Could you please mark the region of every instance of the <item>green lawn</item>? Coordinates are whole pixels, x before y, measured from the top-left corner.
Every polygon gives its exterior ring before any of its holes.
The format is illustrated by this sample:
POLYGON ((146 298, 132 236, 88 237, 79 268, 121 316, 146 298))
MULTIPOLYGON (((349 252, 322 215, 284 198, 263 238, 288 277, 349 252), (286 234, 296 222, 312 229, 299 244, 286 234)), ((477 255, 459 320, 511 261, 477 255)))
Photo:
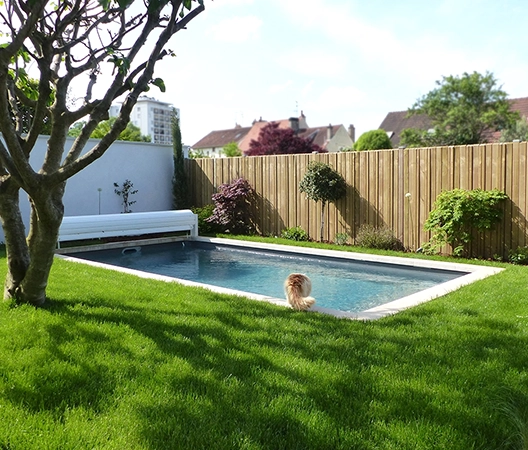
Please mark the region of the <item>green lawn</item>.
MULTIPOLYGON (((14 307, 3 301, 0 310, 0 449, 395 449, 528 449, 528 267, 510 266, 503 272, 424 305, 375 322, 349 321, 315 313, 306 313, 198 289, 144 279, 59 260, 54 265, 48 291, 50 298, 47 308, 14 307)), ((0 259, 0 276, 4 273, 5 259, 0 259)))

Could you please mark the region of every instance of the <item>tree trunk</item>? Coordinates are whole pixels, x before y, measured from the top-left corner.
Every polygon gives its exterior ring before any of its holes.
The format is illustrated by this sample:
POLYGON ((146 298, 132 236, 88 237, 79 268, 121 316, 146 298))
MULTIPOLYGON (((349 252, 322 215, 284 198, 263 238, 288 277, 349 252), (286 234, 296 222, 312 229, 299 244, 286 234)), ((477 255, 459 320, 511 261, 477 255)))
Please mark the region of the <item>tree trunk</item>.
POLYGON ((322 202, 321 222, 320 233, 320 241, 323 242, 323 238, 324 222, 324 218, 325 202, 322 202))
MULTIPOLYGON (((10 257, 16 262, 24 262, 24 267, 19 263, 13 265, 15 270, 10 269, 6 281, 6 286, 4 293, 4 299, 13 299, 19 303, 28 303, 38 306, 44 305, 46 298, 46 289, 55 251, 60 226, 63 216, 63 206, 62 199, 64 191, 64 184, 52 188, 41 186, 36 195, 30 198, 31 208, 30 229, 25 249, 21 246, 20 237, 24 235, 24 229, 19 209, 17 204, 17 214, 20 219, 18 223, 4 221, 4 229, 8 246, 8 265, 10 257), (13 234, 18 245, 13 245, 13 234)), ((2 217, 11 217, 8 215, 4 215, 2 210, 2 217)))
POLYGON ((4 286, 4 299, 14 298, 25 275, 30 264, 29 250, 27 245, 25 233, 25 228, 20 211, 19 204, 19 187, 14 183, 13 179, 9 178, 0 184, 0 215, 4 232, 7 257, 7 273, 4 286))

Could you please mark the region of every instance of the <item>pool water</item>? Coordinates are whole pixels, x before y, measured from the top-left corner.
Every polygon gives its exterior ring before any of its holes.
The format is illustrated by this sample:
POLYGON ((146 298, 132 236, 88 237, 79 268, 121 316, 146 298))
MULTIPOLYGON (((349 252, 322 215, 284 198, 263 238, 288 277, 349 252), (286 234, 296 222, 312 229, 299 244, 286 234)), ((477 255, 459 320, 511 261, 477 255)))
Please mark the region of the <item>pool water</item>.
POLYGON ((297 254, 235 247, 197 242, 175 242, 175 243, 78 253, 71 255, 80 258, 196 282, 284 299, 283 282, 292 271, 307 274, 312 282, 312 295, 320 307, 350 312, 360 312, 412 294, 464 275, 460 272, 402 266, 397 265, 301 255, 297 254))

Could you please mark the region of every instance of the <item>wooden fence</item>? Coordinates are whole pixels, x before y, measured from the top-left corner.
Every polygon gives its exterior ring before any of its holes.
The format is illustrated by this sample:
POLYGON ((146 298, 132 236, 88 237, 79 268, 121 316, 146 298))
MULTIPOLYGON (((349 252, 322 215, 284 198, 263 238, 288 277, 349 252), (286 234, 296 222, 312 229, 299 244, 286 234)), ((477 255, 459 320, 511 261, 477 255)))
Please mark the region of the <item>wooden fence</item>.
POLYGON ((470 189, 498 189, 509 195, 502 223, 493 230, 477 238, 472 245, 471 254, 479 257, 507 256, 509 250, 528 244, 526 216, 528 209, 527 187, 528 164, 528 148, 526 142, 512 143, 356 152, 186 160, 194 205, 201 206, 212 203, 211 198, 218 186, 240 177, 246 178, 257 193, 254 209, 259 233, 266 235, 278 235, 286 228, 301 226, 313 239, 319 239, 320 229, 321 205, 310 200, 300 193, 298 187, 310 161, 315 160, 329 164, 345 178, 348 188, 344 198, 326 208, 324 240, 333 241, 337 233, 348 232, 354 239, 362 223, 389 227, 408 249, 415 250, 431 237, 422 228, 440 191, 457 188, 470 189))

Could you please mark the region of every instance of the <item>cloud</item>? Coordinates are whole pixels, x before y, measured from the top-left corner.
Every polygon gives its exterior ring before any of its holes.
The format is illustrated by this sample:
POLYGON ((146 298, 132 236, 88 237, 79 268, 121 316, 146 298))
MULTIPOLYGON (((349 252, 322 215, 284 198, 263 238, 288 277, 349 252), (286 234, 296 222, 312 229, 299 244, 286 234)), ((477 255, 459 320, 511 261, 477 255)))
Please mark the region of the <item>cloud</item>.
POLYGON ((235 6, 252 5, 254 2, 254 0, 219 0, 221 1, 216 1, 208 2, 207 7, 210 8, 216 8, 228 6, 235 6))
POLYGON ((233 43, 240 43, 259 38, 259 32, 263 22, 257 16, 240 16, 224 20, 213 26, 209 29, 208 34, 212 36, 214 40, 233 43))
MULTIPOLYGON (((299 36, 305 37, 306 53, 297 52, 298 56, 286 55, 279 60, 280 65, 300 73, 305 70, 312 76, 322 76, 326 71, 333 81, 340 83, 347 79, 362 89, 370 91, 369 96, 372 102, 376 102, 377 95, 382 95, 396 105, 410 105, 415 100, 435 88, 435 82, 445 76, 477 71, 481 73, 493 70, 502 51, 490 51, 490 41, 487 45, 475 46, 472 33, 468 37, 464 28, 445 27, 434 21, 428 26, 417 25, 431 14, 431 8, 414 12, 408 22, 416 22, 416 27, 401 29, 397 14, 401 13, 388 6, 382 15, 376 15, 364 8, 357 8, 355 1, 290 0, 274 2, 283 12, 299 36), (379 92, 367 87, 376 83, 379 92), (382 20, 393 16, 393 21, 382 20), (322 48, 326 51, 313 50, 322 48)), ((444 0, 440 8, 443 15, 455 7, 455 0, 444 0)), ((517 92, 518 78, 509 73, 511 92, 517 92)), ((501 72, 505 72, 505 66, 501 65, 501 72)))
POLYGON ((316 101, 321 109, 337 109, 346 108, 359 103, 365 102, 367 99, 367 95, 359 89, 353 86, 330 86, 321 91, 316 101))
POLYGON ((287 81, 281 84, 275 84, 270 86, 268 90, 268 92, 272 94, 279 93, 285 91, 290 87, 293 85, 292 79, 287 81))
POLYGON ((331 77, 340 76, 346 73, 347 61, 342 55, 321 49, 306 48, 308 49, 298 49, 290 52, 284 53, 278 58, 278 62, 282 67, 299 74, 320 77, 331 77))

